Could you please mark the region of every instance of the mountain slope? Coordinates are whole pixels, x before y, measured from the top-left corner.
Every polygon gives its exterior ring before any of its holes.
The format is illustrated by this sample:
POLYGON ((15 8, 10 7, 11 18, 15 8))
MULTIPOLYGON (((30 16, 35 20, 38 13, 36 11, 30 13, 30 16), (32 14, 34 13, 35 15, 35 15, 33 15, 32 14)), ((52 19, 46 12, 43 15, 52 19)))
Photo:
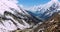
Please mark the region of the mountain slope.
POLYGON ((30 27, 30 24, 27 23, 29 18, 27 17, 27 13, 23 10, 25 9, 23 9, 18 5, 16 1, 18 0, 0 0, 0 32, 10 32, 14 31, 18 29, 21 29, 22 30, 30 27))

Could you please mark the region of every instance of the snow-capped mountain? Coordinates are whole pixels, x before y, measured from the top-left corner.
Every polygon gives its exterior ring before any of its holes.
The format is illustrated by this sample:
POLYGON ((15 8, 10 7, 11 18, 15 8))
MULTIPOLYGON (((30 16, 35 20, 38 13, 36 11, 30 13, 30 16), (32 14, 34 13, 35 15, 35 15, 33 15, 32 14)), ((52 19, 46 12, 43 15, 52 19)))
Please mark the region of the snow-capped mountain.
POLYGON ((60 10, 60 2, 57 0, 51 0, 51 1, 45 4, 37 6, 31 9, 33 11, 27 11, 31 13, 30 14, 34 16, 38 19, 42 19, 46 20, 55 12, 59 12, 60 10), (37 8, 36 9, 36 7, 37 7, 37 8), (34 9, 36 10, 33 10, 34 9))

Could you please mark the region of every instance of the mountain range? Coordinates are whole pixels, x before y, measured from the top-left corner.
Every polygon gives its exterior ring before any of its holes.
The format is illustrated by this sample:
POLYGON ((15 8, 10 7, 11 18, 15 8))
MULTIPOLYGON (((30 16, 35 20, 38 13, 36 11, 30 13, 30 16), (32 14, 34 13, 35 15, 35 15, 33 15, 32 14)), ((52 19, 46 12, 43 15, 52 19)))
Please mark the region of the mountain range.
POLYGON ((30 9, 25 9, 19 6, 16 1, 18 0, 7 0, 3 1, 5 0, 0 0, 0 32, 11 32, 17 30, 24 30, 22 29, 30 28, 40 22, 43 22, 47 20, 51 17, 52 17, 53 14, 57 12, 60 12, 60 2, 57 0, 52 0, 49 2, 45 4, 34 7, 30 9))

